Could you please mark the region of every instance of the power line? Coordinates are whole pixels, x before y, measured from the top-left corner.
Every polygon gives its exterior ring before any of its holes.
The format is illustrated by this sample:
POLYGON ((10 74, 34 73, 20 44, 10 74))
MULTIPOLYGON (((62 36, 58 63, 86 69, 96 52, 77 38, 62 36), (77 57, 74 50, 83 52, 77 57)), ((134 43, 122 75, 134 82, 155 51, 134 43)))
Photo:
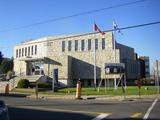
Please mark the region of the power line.
MULTIPOLYGON (((123 30, 135 28, 147 26, 158 24, 160 24, 160 21, 155 21, 157 22, 153 22, 141 24, 130 26, 119 28, 119 30, 123 30)), ((102 32, 109 32, 114 30, 112 29, 108 30, 102 32)))
MULTIPOLYGON (((148 26, 159 24, 160 24, 160 21, 155 21, 157 22, 153 22, 141 24, 124 27, 118 29, 120 30, 124 30, 136 28, 148 26)), ((92 31, 92 33, 88 33, 84 34, 76 35, 66 37, 56 38, 51 40, 47 40, 47 42, 52 41, 54 40, 67 39, 75 37, 78 37, 88 35, 101 33, 99 32, 93 33, 92 31)), ((103 32, 111 32, 115 30, 111 29, 110 30, 100 31, 103 32)), ((0 48, 6 48, 9 47, 7 48, 12 47, 14 46, 0 46, 0 48)), ((39 41, 33 43, 35 43, 46 42, 45 39, 44 41, 39 41)), ((32 44, 31 42, 30 44, 32 44)))
POLYGON ((8 29, 0 30, 0 32, 7 32, 21 29, 35 26, 48 23, 54 22, 62 20, 71 18, 80 16, 94 13, 103 11, 107 10, 121 7, 126 6, 127 6, 143 2, 148 1, 146 0, 137 0, 137 1, 125 3, 111 6, 109 7, 98 9, 90 11, 84 12, 79 13, 67 16, 61 17, 56 17, 58 18, 48 20, 35 23, 22 26, 8 29))

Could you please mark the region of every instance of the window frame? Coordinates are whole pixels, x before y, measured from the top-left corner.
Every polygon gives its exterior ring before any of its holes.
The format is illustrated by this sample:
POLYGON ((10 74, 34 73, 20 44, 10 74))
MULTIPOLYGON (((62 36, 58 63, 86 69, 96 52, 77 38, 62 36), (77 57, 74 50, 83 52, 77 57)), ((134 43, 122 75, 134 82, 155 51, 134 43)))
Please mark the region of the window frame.
POLYGON ((81 40, 81 51, 84 51, 85 49, 85 40, 81 40))
POLYGON ((90 51, 92 47, 92 43, 91 39, 88 39, 88 51, 90 51))
POLYGON ((70 39, 68 42, 68 51, 71 51, 72 49, 72 41, 70 39))
POLYGON ((96 37, 95 42, 95 46, 94 44, 95 50, 98 50, 98 39, 96 37))
POLYGON ((103 51, 106 47, 106 42, 105 38, 102 38, 102 49, 103 51))
POLYGON ((75 51, 78 51, 78 40, 75 40, 75 51))
POLYGON ((65 52, 65 45, 66 47, 65 43, 66 45, 65 41, 62 41, 61 45, 62 43, 62 52, 65 52))

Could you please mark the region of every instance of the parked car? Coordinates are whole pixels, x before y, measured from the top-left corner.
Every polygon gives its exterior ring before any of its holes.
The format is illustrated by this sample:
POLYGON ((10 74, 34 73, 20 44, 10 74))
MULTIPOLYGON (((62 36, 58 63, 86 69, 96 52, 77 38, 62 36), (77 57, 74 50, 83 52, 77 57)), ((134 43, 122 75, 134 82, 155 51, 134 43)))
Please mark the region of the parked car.
POLYGON ((5 101, 0 100, 0 120, 9 120, 8 108, 7 107, 4 102, 5 101))

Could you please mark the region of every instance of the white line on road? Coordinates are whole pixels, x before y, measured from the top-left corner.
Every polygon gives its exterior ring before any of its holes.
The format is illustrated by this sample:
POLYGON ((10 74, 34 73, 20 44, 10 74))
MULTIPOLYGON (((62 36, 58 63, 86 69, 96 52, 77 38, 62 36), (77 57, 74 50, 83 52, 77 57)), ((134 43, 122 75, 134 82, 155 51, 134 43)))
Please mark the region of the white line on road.
POLYGON ((159 99, 155 99, 154 101, 145 114, 143 118, 143 120, 147 120, 151 111, 155 105, 158 100, 159 99))
POLYGON ((110 115, 111 114, 100 114, 100 115, 93 119, 91 120, 101 120, 106 117, 110 115))

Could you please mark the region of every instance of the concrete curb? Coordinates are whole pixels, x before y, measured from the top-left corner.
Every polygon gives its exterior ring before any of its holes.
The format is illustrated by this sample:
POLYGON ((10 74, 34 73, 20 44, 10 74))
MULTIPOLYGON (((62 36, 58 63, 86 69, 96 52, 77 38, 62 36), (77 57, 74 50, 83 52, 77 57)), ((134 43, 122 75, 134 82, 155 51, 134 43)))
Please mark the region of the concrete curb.
MULTIPOLYGON (((141 98, 138 98, 140 97, 135 95, 133 96, 126 96, 126 98, 123 97, 125 96, 108 96, 100 95, 96 96, 97 95, 93 96, 82 96, 82 100, 99 100, 114 101, 132 101, 145 99, 146 100, 154 100, 152 99, 157 98, 157 95, 149 95, 141 96, 141 98)), ((64 96, 58 95, 43 95, 41 94, 37 97, 40 99, 51 99, 49 100, 56 99, 69 99, 76 100, 75 96, 73 95, 64 95, 66 96, 62 95, 64 96)), ((36 95, 33 94, 29 96, 26 96, 27 98, 32 99, 36 99, 36 95)))
MULTIPOLYGON (((128 101, 143 100, 152 100, 156 98, 160 99, 160 95, 155 94, 153 95, 141 95, 140 97, 137 95, 127 95, 125 99, 124 96, 114 96, 104 95, 100 95, 84 96, 86 95, 82 96, 84 95, 80 96, 82 97, 82 100, 99 100, 114 101, 128 101)), ((51 95, 39 94, 38 97, 40 99, 51 99, 49 100, 56 99, 69 99, 76 100, 76 99, 75 95, 51 95)), ((29 99, 36 99, 36 95, 32 93, 33 94, 27 93, 11 92, 10 93, 6 95, 7 94, 1 93, 0 95, 4 96, 17 97, 25 97, 29 99)))

